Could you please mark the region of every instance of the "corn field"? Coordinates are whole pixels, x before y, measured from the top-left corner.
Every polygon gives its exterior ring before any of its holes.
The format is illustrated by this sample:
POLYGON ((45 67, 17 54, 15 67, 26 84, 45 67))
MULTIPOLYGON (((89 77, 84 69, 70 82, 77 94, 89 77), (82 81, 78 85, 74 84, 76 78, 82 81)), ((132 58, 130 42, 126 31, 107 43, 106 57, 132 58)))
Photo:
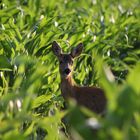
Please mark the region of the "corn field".
POLYGON ((0 0, 0 140, 67 140, 71 139, 78 140, 140 140, 140 0, 133 0, 129 1, 125 0, 50 0, 0 0), (105 92, 108 101, 105 116, 100 116, 81 106, 78 106, 75 101, 70 100, 68 108, 64 109, 64 100, 61 95, 60 86, 59 64, 57 59, 52 52, 52 42, 55 40, 60 44, 64 52, 68 52, 80 42, 84 43, 84 49, 81 56, 76 59, 74 63, 74 70, 73 77, 77 84, 81 86, 94 86, 101 87, 105 92))

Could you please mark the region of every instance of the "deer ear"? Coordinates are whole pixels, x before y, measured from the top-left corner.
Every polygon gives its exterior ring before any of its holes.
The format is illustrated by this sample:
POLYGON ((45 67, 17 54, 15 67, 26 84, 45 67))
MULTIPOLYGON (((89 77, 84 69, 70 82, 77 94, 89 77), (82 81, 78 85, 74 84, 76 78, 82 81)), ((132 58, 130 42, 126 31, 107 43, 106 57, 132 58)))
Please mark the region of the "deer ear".
POLYGON ((73 48, 71 52, 71 55, 73 58, 78 56, 82 53, 83 47, 83 43, 80 43, 76 46, 78 47, 73 48))
POLYGON ((52 50, 53 52, 56 56, 60 56, 61 52, 61 48, 60 47, 56 41, 53 41, 52 46, 52 50))

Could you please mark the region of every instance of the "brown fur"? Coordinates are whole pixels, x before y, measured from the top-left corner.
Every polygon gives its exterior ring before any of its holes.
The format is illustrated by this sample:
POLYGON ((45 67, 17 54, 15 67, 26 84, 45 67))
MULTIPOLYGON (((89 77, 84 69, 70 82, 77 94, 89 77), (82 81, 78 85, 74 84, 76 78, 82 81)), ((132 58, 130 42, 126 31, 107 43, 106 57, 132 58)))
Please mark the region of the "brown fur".
POLYGON ((86 107, 94 112, 99 113, 103 113, 105 111, 106 103, 106 98, 102 89, 97 87, 80 87, 73 83, 71 75, 68 79, 61 79, 61 92, 63 97, 67 100, 69 98, 74 98, 80 106, 81 105, 82 105, 86 107))

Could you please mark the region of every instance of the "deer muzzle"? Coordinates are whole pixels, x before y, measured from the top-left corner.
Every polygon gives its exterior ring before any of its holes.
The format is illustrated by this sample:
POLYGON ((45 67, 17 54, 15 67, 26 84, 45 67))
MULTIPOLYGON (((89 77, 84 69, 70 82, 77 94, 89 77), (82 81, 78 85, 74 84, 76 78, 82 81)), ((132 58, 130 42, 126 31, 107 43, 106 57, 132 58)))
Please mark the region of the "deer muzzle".
POLYGON ((68 75, 70 75, 68 74, 72 71, 68 68, 67 67, 64 71, 65 74, 68 75))

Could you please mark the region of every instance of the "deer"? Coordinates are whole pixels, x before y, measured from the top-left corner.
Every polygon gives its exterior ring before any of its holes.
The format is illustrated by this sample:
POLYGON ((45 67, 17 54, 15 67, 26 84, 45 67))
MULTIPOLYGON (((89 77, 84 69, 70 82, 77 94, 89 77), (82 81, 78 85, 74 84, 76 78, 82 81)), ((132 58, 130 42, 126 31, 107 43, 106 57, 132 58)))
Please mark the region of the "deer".
POLYGON ((52 50, 54 54, 58 59, 59 63, 59 70, 61 82, 60 85, 61 93, 64 99, 64 100, 68 100, 70 98, 74 99, 77 103, 78 105, 83 106, 87 108, 95 113, 99 114, 103 114, 105 112, 107 100, 104 92, 101 88, 93 86, 80 86, 76 84, 74 80, 72 75, 73 69, 73 63, 75 59, 76 58, 82 53, 83 47, 83 43, 79 43, 76 47, 72 48, 71 52, 69 53, 63 53, 61 48, 57 42, 53 40, 52 45, 52 50))

